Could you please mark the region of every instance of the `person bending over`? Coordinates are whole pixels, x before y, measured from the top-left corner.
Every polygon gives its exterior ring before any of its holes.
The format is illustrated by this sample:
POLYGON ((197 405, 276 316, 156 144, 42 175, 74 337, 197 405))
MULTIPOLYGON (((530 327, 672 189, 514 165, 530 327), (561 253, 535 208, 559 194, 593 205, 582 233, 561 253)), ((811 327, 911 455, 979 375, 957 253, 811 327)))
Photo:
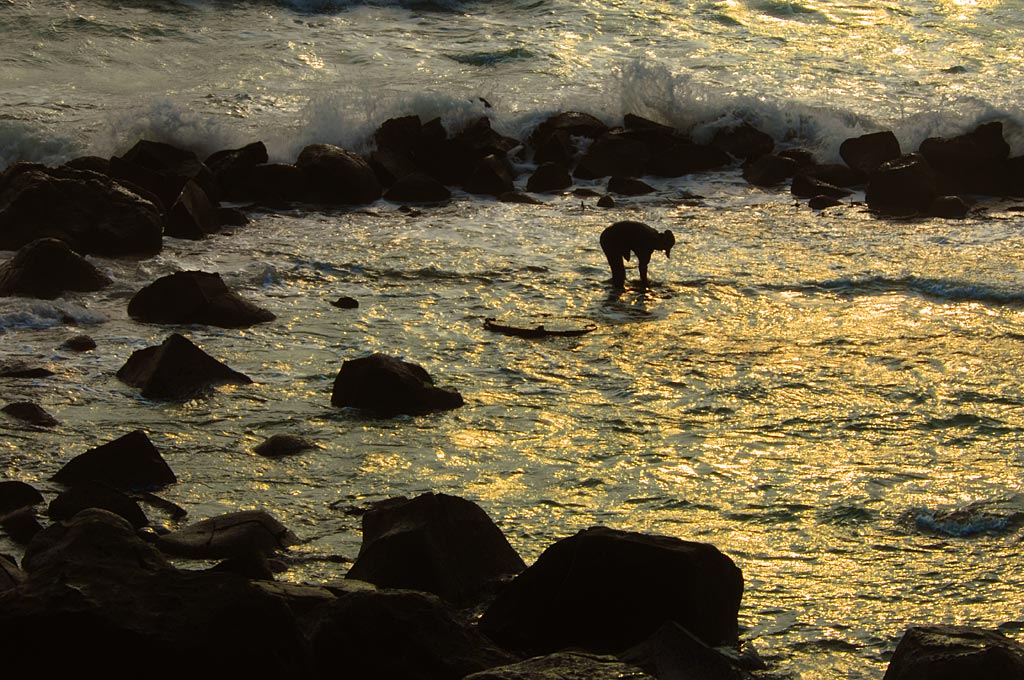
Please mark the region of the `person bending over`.
POLYGON ((667 258, 675 241, 674 234, 669 230, 659 232, 645 223, 633 221, 619 221, 606 228, 600 236, 600 244, 607 258, 612 274, 612 283, 617 287, 623 287, 625 283, 625 270, 624 261, 630 260, 630 251, 637 255, 641 285, 648 286, 647 272, 652 253, 656 250, 663 250, 667 258))

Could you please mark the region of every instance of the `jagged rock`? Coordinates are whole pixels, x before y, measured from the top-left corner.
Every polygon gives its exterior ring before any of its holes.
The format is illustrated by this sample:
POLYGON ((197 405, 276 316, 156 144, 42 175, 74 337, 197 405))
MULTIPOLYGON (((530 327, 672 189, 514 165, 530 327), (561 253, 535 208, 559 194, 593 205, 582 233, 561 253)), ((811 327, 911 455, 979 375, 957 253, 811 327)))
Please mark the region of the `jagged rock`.
POLYGON ((427 594, 401 590, 353 592, 339 597, 333 604, 324 610, 313 628, 311 638, 317 668, 323 677, 329 677, 342 667, 352 677, 412 680, 461 680, 465 675, 515 661, 511 656, 497 648, 474 628, 459 621, 452 610, 436 597, 427 594))
POLYGON ((908 628, 889 662, 884 680, 960 680, 968 678, 984 678, 988 680, 1018 680, 1024 677, 1024 646, 1006 637, 998 632, 965 626, 924 626, 908 628))
POLYGON ((433 593, 455 603, 468 601, 501 578, 519 573, 526 565, 484 511, 473 502, 450 495, 427 493, 410 500, 402 498, 378 505, 362 516, 363 540, 358 557, 346 576, 389 588, 403 588, 433 593))
POLYGON ((110 158, 109 172, 112 176, 139 186, 157 195, 164 206, 168 207, 174 205, 188 181, 195 181, 214 205, 219 202, 219 189, 216 178, 207 166, 192 152, 165 143, 148 140, 141 140, 124 154, 110 158))
POLYGON ((246 188, 251 182, 251 172, 255 166, 268 163, 269 158, 266 147, 263 142, 258 141, 237 149, 222 150, 212 154, 205 159, 204 163, 214 175, 217 181, 221 196, 226 199, 231 200, 247 193, 246 188))
POLYGON ((556 130, 536 143, 534 149, 534 161, 538 164, 553 163, 565 167, 571 167, 578 151, 577 144, 571 135, 563 130, 556 130))
POLYGON ((414 415, 433 411, 453 409, 463 405, 463 399, 458 392, 435 387, 429 374, 421 366, 378 353, 366 357, 345 361, 335 379, 331 402, 334 406, 359 408, 387 416, 406 414, 414 415))
POLYGON ((527 180, 527 191, 541 193, 557 192, 569 188, 573 183, 572 177, 565 166, 559 163, 548 162, 540 165, 527 180))
POLYGON ((771 187, 781 184, 796 174, 798 166, 797 162, 793 159, 771 154, 764 154, 744 166, 743 177, 750 184, 762 187, 771 187))
POLYGON ((162 244, 163 218, 156 206, 105 175, 66 168, 53 169, 34 164, 18 163, 8 168, 0 178, 0 249, 16 250, 33 241, 44 238, 57 238, 77 253, 112 255, 151 255, 160 251, 162 244))
POLYGON ((61 347, 77 352, 84 352, 94 350, 97 346, 95 340, 89 336, 84 334, 79 334, 65 340, 61 347))
POLYGON ((179 399, 190 398, 213 386, 226 383, 249 384, 253 381, 247 376, 214 359, 180 334, 171 334, 161 345, 148 347, 134 352, 128 360, 117 373, 117 377, 126 384, 141 388, 142 396, 149 399, 179 399))
POLYGON ((253 451, 261 456, 273 458, 296 454, 307 450, 320 448, 318 445, 303 438, 295 435, 285 434, 276 434, 271 436, 255 447, 253 451))
POLYGON ((356 154, 336 146, 327 144, 314 144, 305 147, 299 155, 295 164, 302 172, 307 183, 307 195, 315 202, 331 204, 365 204, 381 199, 382 191, 380 183, 368 162, 356 154))
POLYGON ((53 427, 60 424, 55 418, 38 405, 32 402, 17 402, 5 405, 1 410, 10 416, 33 425, 41 427, 53 427))
POLYGON ((643 175, 652 154, 645 143, 620 132, 613 131, 605 134, 595 140, 588 148, 578 162, 573 172, 574 176, 583 179, 596 179, 609 176, 636 177, 643 175))
POLYGON ((884 163, 898 159, 902 156, 900 144, 894 133, 890 131, 881 131, 847 139, 840 145, 840 156, 849 167, 868 176, 884 163))
POLYGON ((112 280, 82 257, 73 251, 61 240, 46 238, 34 241, 23 246, 11 260, 0 266, 0 296, 21 296, 48 299, 54 299, 66 291, 96 291, 110 284, 112 280))
POLYGON ((553 544, 499 594, 478 623, 484 633, 506 648, 539 655, 571 647, 602 653, 615 653, 644 641, 667 621, 676 621, 709 646, 737 643, 737 615, 743 588, 742 574, 732 560, 710 545, 676 539, 594 527, 553 544))
POLYGON ((769 134, 757 129, 748 123, 744 122, 738 125, 718 130, 713 137, 711 144, 716 147, 743 161, 750 161, 772 153, 775 145, 774 140, 769 134))
POLYGON ((906 216, 925 212, 939 195, 933 171, 922 156, 915 154, 909 154, 898 159, 882 163, 871 175, 865 194, 868 205, 871 210, 882 215, 897 216, 906 216))
POLYGON ((511 165, 505 157, 496 155, 489 155, 477 161, 465 182, 464 189, 470 193, 497 196, 514 190, 514 172, 511 165))
POLYGON ((636 196, 649 194, 655 191, 654 187, 640 180, 626 177, 613 176, 608 180, 607 190, 611 193, 627 196, 636 196))
POLYGON ((1005 161, 1009 158, 1010 148, 1003 136, 1002 122, 991 122, 979 126, 972 132, 952 138, 927 138, 920 144, 919 151, 932 169, 950 179, 955 189, 968 192, 995 195, 1006 195, 1007 189, 1004 179, 1005 171, 1005 161))
POLYGON ((51 479, 67 486, 93 481, 103 483, 120 490, 146 489, 165 486, 177 482, 175 475, 146 435, 142 430, 136 430, 77 456, 65 464, 51 479))
POLYGON ((385 200, 396 202, 423 203, 434 203, 448 201, 451 197, 450 190, 434 178, 424 173, 417 171, 398 177, 384 195, 385 200))
POLYGON ((47 513, 52 520, 58 521, 69 520, 81 511, 90 508, 96 508, 108 511, 121 517, 138 529, 149 523, 145 514, 136 502, 116 489, 101 483, 91 481, 77 482, 69 489, 63 492, 50 502, 47 513))
POLYGON ((193 240, 199 240, 220 230, 221 225, 217 206, 209 198, 201 186, 190 178, 184 185, 178 197, 172 206, 167 216, 167 223, 165 229, 165 236, 193 240))
POLYGON ((24 482, 13 480, 0 481, 0 515, 4 515, 20 508, 34 506, 44 501, 42 494, 32 486, 24 482))
POLYGON ((219 274, 196 271, 181 271, 160 278, 136 293, 129 302, 128 313, 132 318, 143 322, 165 324, 202 324, 228 328, 244 327, 272 321, 276 318, 274 314, 247 301, 228 288, 219 274))
MULTIPOLYGON (((483 671, 466 676, 465 680, 656 680, 638 667, 624 662, 614 657, 574 652, 561 652, 554 654, 532 658, 524 661, 483 671)), ((699 680, 705 680, 702 676, 699 680)))
POLYGON ((249 510, 229 513, 197 522, 157 538, 156 545, 163 552, 169 555, 199 559, 222 559, 248 556, 254 554, 267 555, 296 544, 300 541, 290 530, 264 510, 249 510))
POLYGON ((595 139, 608 132, 608 126, 597 118, 587 113, 570 111, 553 115, 540 124, 531 135, 529 141, 535 148, 544 144, 552 135, 561 134, 595 139))

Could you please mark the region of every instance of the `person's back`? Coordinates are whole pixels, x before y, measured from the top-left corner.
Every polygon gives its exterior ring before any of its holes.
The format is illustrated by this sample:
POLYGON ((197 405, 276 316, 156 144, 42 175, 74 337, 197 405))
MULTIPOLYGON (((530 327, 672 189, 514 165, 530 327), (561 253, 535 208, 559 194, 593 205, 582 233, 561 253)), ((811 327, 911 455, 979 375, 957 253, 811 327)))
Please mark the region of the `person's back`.
POLYGON ((615 286, 623 287, 625 282, 625 270, 624 261, 630 260, 630 251, 637 256, 641 285, 648 285, 647 269, 654 250, 663 250, 668 258, 676 239, 670 230, 659 232, 645 223, 634 221, 619 221, 606 228, 601 234, 600 242, 609 264, 612 275, 612 281, 615 286))

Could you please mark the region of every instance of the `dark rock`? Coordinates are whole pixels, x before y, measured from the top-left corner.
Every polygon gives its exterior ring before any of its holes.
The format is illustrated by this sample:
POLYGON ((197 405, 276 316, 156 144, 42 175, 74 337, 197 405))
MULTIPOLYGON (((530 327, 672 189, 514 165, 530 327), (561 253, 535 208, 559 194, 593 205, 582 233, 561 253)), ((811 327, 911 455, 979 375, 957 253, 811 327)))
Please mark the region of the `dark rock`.
POLYGON ((23 507, 0 516, 0 527, 16 544, 27 545, 33 538, 38 533, 44 529, 37 519, 36 510, 32 507, 23 507))
POLYGON ((371 203, 381 198, 382 190, 380 183, 368 162, 360 156, 339 147, 327 144, 316 144, 304 147, 295 164, 303 173, 307 183, 307 193, 312 201, 321 203, 350 205, 371 203))
POLYGON ((162 344, 135 351, 117 373, 117 377, 126 384, 141 388, 141 395, 148 399, 181 399, 190 398, 213 386, 226 383, 249 384, 253 381, 247 376, 232 369, 208 355, 201 349, 179 334, 172 334, 162 344))
POLYGON ((505 203, 512 203, 530 205, 542 205, 543 202, 529 194, 517 191, 508 191, 497 196, 498 201, 505 203))
POLYGON ((112 255, 150 255, 160 251, 162 244, 163 218, 156 206, 108 177, 95 173, 64 168, 52 169, 39 165, 19 163, 9 167, 0 178, 0 249, 16 250, 37 239, 54 238, 64 241, 72 250, 80 253, 112 255))
POLYGON ((292 164, 268 163, 255 166, 246 171, 235 174, 225 186, 225 197, 230 200, 239 201, 256 201, 267 204, 298 202, 306 198, 306 179, 303 171, 292 164))
POLYGON ((746 161, 750 161, 772 153, 774 149, 774 139, 766 133, 757 129, 748 123, 744 122, 736 126, 721 129, 716 132, 711 144, 736 158, 746 161))
POLYGON ((11 589, 21 584, 25 580, 26 576, 22 570, 12 561, 8 559, 4 556, 0 554, 0 593, 11 589))
POLYGON ((898 140, 891 131, 882 131, 847 139, 840 145, 840 156, 849 167, 865 175, 869 175, 879 168, 883 163, 896 160, 902 156, 901 148, 898 140))
POLYGON ((420 118, 416 114, 387 120, 378 127, 374 134, 374 140, 378 150, 388 150, 407 158, 414 158, 423 143, 423 126, 420 118))
POLYGON ((482 509, 473 502, 450 495, 427 493, 410 500, 404 498, 381 504, 364 514, 362 520, 363 540, 359 555, 346 576, 372 583, 380 587, 409 589, 433 593, 455 603, 466 602, 500 579, 521 572, 526 566, 501 532, 482 509))
POLYGON ((188 180, 195 181, 215 205, 220 199, 217 179, 208 167, 192 152, 164 143, 141 139, 125 154, 110 158, 109 172, 115 178, 127 181, 151 191, 159 197, 164 206, 174 205, 188 180))
POLYGON ((392 185, 384 194, 385 200, 396 202, 423 203, 435 203, 447 201, 451 198, 450 190, 431 176, 421 172, 417 171, 397 178, 392 185))
POLYGON ((655 191, 654 187, 640 180, 626 177, 613 176, 608 180, 607 190, 611 193, 627 196, 634 196, 650 194, 655 191))
POLYGON ((321 677, 330 677, 343 667, 350 677, 412 680, 461 680, 465 675, 515 661, 512 657, 498 649, 475 629, 459 621, 452 610, 436 597, 411 591, 394 590, 354 592, 344 595, 323 611, 312 632, 312 646, 321 677))
POLYGON ((826 196, 837 199, 846 197, 852 195, 851 191, 828 183, 803 173, 799 172, 794 176, 791 186, 791 193, 795 196, 802 198, 811 198, 817 196, 826 196))
POLYGON ((604 195, 599 198, 597 202, 597 206, 603 208, 614 208, 616 204, 613 198, 608 195, 604 195))
POLYGON ((110 162, 108 158, 93 156, 82 156, 67 161, 61 166, 69 169, 87 171, 105 175, 109 175, 109 170, 110 162))
POLYGON ((573 183, 572 177, 563 164, 548 162, 540 165, 527 180, 527 191, 541 193, 557 192, 569 188, 573 183))
POLYGON ((648 133, 651 132, 656 133, 661 136, 672 136, 677 133, 673 127, 644 118, 635 114, 627 113, 624 117, 624 127, 627 131, 648 133))
POLYGON ((253 451, 259 455, 272 458, 296 454, 307 450, 320 448, 318 445, 303 438, 295 435, 287 434, 276 434, 271 436, 255 447, 253 451))
POLYGON ((540 124, 532 133, 529 140, 534 147, 540 146, 552 135, 559 133, 570 136, 577 136, 595 139, 608 132, 608 126, 592 115, 580 112, 563 112, 550 117, 540 124))
POLYGON ((736 665, 726 656, 707 645, 677 623, 670 621, 661 626, 650 638, 620 655, 622 659, 636 665, 657 678, 665 680, 676 678, 698 678, 702 680, 752 680, 752 676, 736 665))
POLYGON ((24 422, 41 427, 53 427, 59 424, 57 420, 38 405, 31 402, 16 402, 4 406, 1 410, 8 415, 24 422))
POLYGON ((142 430, 136 430, 124 436, 78 455, 67 463, 53 476, 53 480, 68 486, 89 482, 99 482, 123 491, 167 486, 177 481, 175 475, 146 435, 142 430))
POLYGON ((883 680, 960 680, 968 678, 984 678, 988 680, 1018 680, 1024 677, 1024 647, 998 632, 965 626, 923 626, 909 628, 905 633, 890 661, 883 680))
POLYGON ((797 162, 798 167, 802 169, 806 167, 818 165, 813 153, 805 149, 796 148, 781 149, 777 153, 780 157, 789 158, 797 162))
POLYGON ((491 127, 490 119, 484 116, 480 116, 451 137, 456 145, 464 146, 470 149, 475 157, 482 158, 492 155, 506 157, 521 144, 518 140, 500 134, 491 127))
POLYGON ((798 172, 811 178, 842 188, 860 187, 866 184, 868 178, 866 174, 842 164, 832 163, 820 164, 816 163, 802 165, 798 172))
POLYGON ((919 152, 934 170, 952 181, 951 187, 956 191, 990 195, 1009 195, 1005 165, 1010 153, 1010 148, 1003 136, 1002 122, 990 122, 980 126, 970 133, 951 138, 929 138, 920 143, 919 152))
POLYGON ((0 516, 21 508, 36 505, 43 502, 44 498, 39 491, 27 483, 15 480, 0 481, 0 516))
POLYGON ((539 164, 553 163, 565 167, 571 167, 578 151, 578 147, 570 134, 563 130, 556 130, 535 145, 534 152, 534 161, 539 164))
POLYGON ((65 243, 57 239, 45 238, 24 245, 11 260, 0 266, 0 296, 21 296, 48 299, 54 299, 66 291, 96 291, 110 284, 112 280, 97 269, 85 259, 68 248, 65 243))
POLYGON ((479 160, 474 166, 464 185, 465 190, 470 193, 491 195, 496 197, 500 195, 514 190, 514 171, 508 160, 504 156, 490 155, 479 160))
POLYGON ((637 177, 643 174, 652 154, 645 143, 618 132, 609 132, 594 141, 579 160, 573 173, 574 176, 583 179, 596 179, 609 176, 637 177))
POLYGON ((359 307, 359 302, 354 298, 346 296, 343 296, 332 302, 332 306, 343 309, 355 309, 359 307))
POLYGON ((0 362, 0 377, 29 379, 42 378, 53 376, 54 372, 48 368, 42 366, 32 365, 20 360, 6 360, 0 362))
POLYGON ((55 524, 39 534, 27 548, 23 566, 30 576, 22 585, 0 594, 0 639, 4 640, 6 668, 28 668, 46 658, 46 672, 68 677, 125 676, 145 667, 157 678, 194 677, 199 663, 206 677, 263 677, 308 680, 314 677, 308 647, 285 598, 271 594, 241 577, 226 573, 174 570, 153 547, 136 537, 129 523, 100 510, 86 510, 66 525, 55 524), (61 641, 61 654, 53 654, 54 639, 61 641))
POLYGON ((386 186, 390 186, 403 177, 413 174, 423 172, 411 158, 399 152, 386 148, 374 150, 369 157, 369 162, 381 183, 386 186))
POLYGON ((911 154, 882 164, 872 173, 865 193, 868 205, 871 210, 882 215, 905 216, 925 212, 939 195, 932 169, 920 155, 911 154))
POLYGON ((149 522, 145 514, 136 502, 126 495, 111 487, 97 482, 85 481, 76 484, 56 497, 49 505, 47 513, 52 520, 58 521, 69 520, 81 511, 90 508, 96 508, 108 511, 122 517, 136 528, 145 527, 149 522))
POLYGON ((743 177, 750 184, 762 187, 771 187, 781 184, 796 174, 798 166, 797 162, 793 159, 771 154, 763 154, 743 167, 743 177))
POLYGON ((235 208, 221 207, 216 208, 216 219, 221 227, 239 227, 248 225, 250 221, 248 217, 240 210, 235 208))
POLYGON ((958 196, 937 196, 928 207, 926 211, 927 216, 948 219, 961 219, 967 216, 970 206, 964 199, 958 196))
POLYGON ((221 197, 230 200, 234 198, 240 193, 239 189, 250 183, 250 174, 255 166, 265 164, 269 161, 267 150, 263 142, 255 142, 237 149, 222 150, 212 154, 205 159, 204 163, 214 175, 217 181, 221 197))
MULTIPOLYGON (((652 676, 645 673, 639 667, 626 663, 612 656, 604 656, 575 652, 562 652, 554 654, 528 659, 524 661, 483 671, 466 676, 465 680, 655 680, 652 676)), ((695 680, 707 680, 702 677, 693 676, 695 680)), ((660 680, 673 680, 668 675, 660 680)))
POLYGON ((186 181, 177 199, 173 204, 168 214, 165 235, 172 237, 193 240, 199 240, 220 230, 220 221, 217 206, 212 202, 199 184, 190 179, 186 181))
POLYGON ((728 166, 733 162, 731 156, 723 151, 710 145, 701 145, 686 141, 678 141, 673 145, 663 149, 653 156, 647 166, 647 173, 659 177, 679 177, 689 174, 723 168, 728 166))
POLYGON ((90 351, 96 348, 97 345, 94 339, 87 335, 79 334, 67 339, 62 345, 62 347, 76 352, 81 352, 90 351))
POLYGON ((484 633, 506 648, 532 653, 548 653, 572 646, 601 653, 619 652, 647 639, 667 621, 676 621, 709 646, 736 644, 738 628, 737 615, 743 588, 742 574, 731 560, 711 545, 616 530, 596 526, 553 544, 525 571, 515 578, 500 594, 484 614, 479 624, 484 633))
POLYGON ((160 278, 134 295, 128 306, 128 314, 133 318, 142 322, 165 324, 202 324, 228 328, 243 327, 272 321, 276 318, 272 313, 245 300, 228 288, 219 274, 196 271, 181 271, 160 278))
POLYGON ((823 195, 819 195, 811 198, 808 203, 809 207, 814 210, 823 210, 832 207, 842 205, 842 202, 838 199, 831 196, 823 195))
POLYGON ((236 574, 250 580, 260 580, 273 581, 274 573, 266 556, 259 554, 251 553, 245 556, 228 558, 211 567, 210 571, 236 574))
POLYGON ((331 402, 334 406, 359 408, 387 416, 402 414, 419 414, 456 408, 465 404, 459 392, 436 388, 429 374, 421 366, 378 353, 366 357, 345 361, 335 379, 331 402))
POLYGON ((264 510, 249 510, 229 513, 193 523, 177 531, 158 537, 156 544, 161 551, 169 555, 199 559, 222 559, 248 556, 253 554, 268 555, 296 544, 300 541, 290 530, 264 510))

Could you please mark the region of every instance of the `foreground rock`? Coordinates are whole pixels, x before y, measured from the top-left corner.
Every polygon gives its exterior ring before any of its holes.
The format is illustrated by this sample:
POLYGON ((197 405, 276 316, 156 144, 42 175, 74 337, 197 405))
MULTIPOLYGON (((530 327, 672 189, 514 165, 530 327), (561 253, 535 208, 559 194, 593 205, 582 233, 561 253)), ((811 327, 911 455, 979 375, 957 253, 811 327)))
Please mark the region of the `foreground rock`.
POLYGON ((667 621, 675 621, 709 646, 736 644, 738 632, 737 615, 743 588, 742 574, 731 560, 711 545, 684 541, 674 538, 619 531, 597 526, 555 543, 505 588, 479 621, 482 630, 504 647, 532 654, 544 654, 572 647, 603 653, 615 653, 644 641, 667 621))
POLYGON ((240 384, 251 384, 251 378, 230 368, 212 357, 180 334, 172 334, 161 345, 148 347, 134 352, 128 360, 117 373, 117 377, 126 384, 141 388, 142 396, 149 399, 181 399, 190 398, 214 386, 227 383, 240 384))
POLYGON ((433 593, 453 602, 461 603, 476 595, 502 577, 519 574, 526 566, 498 528, 480 507, 471 501, 443 494, 426 493, 411 500, 403 498, 380 504, 362 517, 363 542, 358 556, 347 576, 383 587, 405 588, 433 593))
POLYGON ((157 545, 163 552, 172 555, 200 559, 244 558, 253 555, 267 555, 296 544, 300 541, 290 530, 265 511, 251 510, 229 513, 200 521, 158 538, 157 545))
POLYGON ((353 205, 370 203, 382 197, 382 188, 375 174, 367 161, 358 155, 339 147, 327 144, 314 144, 304 148, 298 157, 295 164, 302 173, 306 181, 306 189, 310 200, 321 203, 353 205))
POLYGON ((8 168, 0 178, 0 249, 16 250, 40 238, 55 238, 65 242, 74 252, 115 256, 130 255, 153 255, 161 249, 164 221, 157 206, 108 177, 94 172, 19 163, 8 168))
POLYGON ((63 241, 48 238, 34 241, 21 248, 11 260, 0 266, 0 296, 21 296, 48 299, 56 298, 66 291, 94 291, 102 289, 111 283, 111 279, 82 257, 70 249, 63 241))
POLYGON ((246 327, 275 320, 275 315, 245 300, 228 288, 219 274, 199 271, 181 271, 160 278, 136 293, 129 303, 128 312, 131 317, 143 322, 166 324, 201 324, 227 328, 246 327))
POLYGON ((984 678, 988 680, 1018 680, 1024 677, 1024 646, 997 632, 964 626, 927 626, 909 628, 898 645, 883 680, 957 680, 969 678, 984 678))
POLYGON ((32 486, 24 482, 13 480, 0 481, 0 515, 4 515, 18 509, 36 505, 44 501, 42 494, 32 486))
POLYGON ((421 366, 378 353, 366 357, 345 361, 335 379, 331 402, 333 406, 364 409, 385 416, 404 414, 415 415, 436 411, 453 409, 463 405, 464 401, 458 392, 435 387, 431 376, 421 366))
POLYGON ((143 431, 136 430, 117 439, 87 451, 69 461, 53 476, 53 480, 68 486, 86 482, 99 482, 121 490, 149 489, 173 484, 177 481, 173 472, 143 431))

